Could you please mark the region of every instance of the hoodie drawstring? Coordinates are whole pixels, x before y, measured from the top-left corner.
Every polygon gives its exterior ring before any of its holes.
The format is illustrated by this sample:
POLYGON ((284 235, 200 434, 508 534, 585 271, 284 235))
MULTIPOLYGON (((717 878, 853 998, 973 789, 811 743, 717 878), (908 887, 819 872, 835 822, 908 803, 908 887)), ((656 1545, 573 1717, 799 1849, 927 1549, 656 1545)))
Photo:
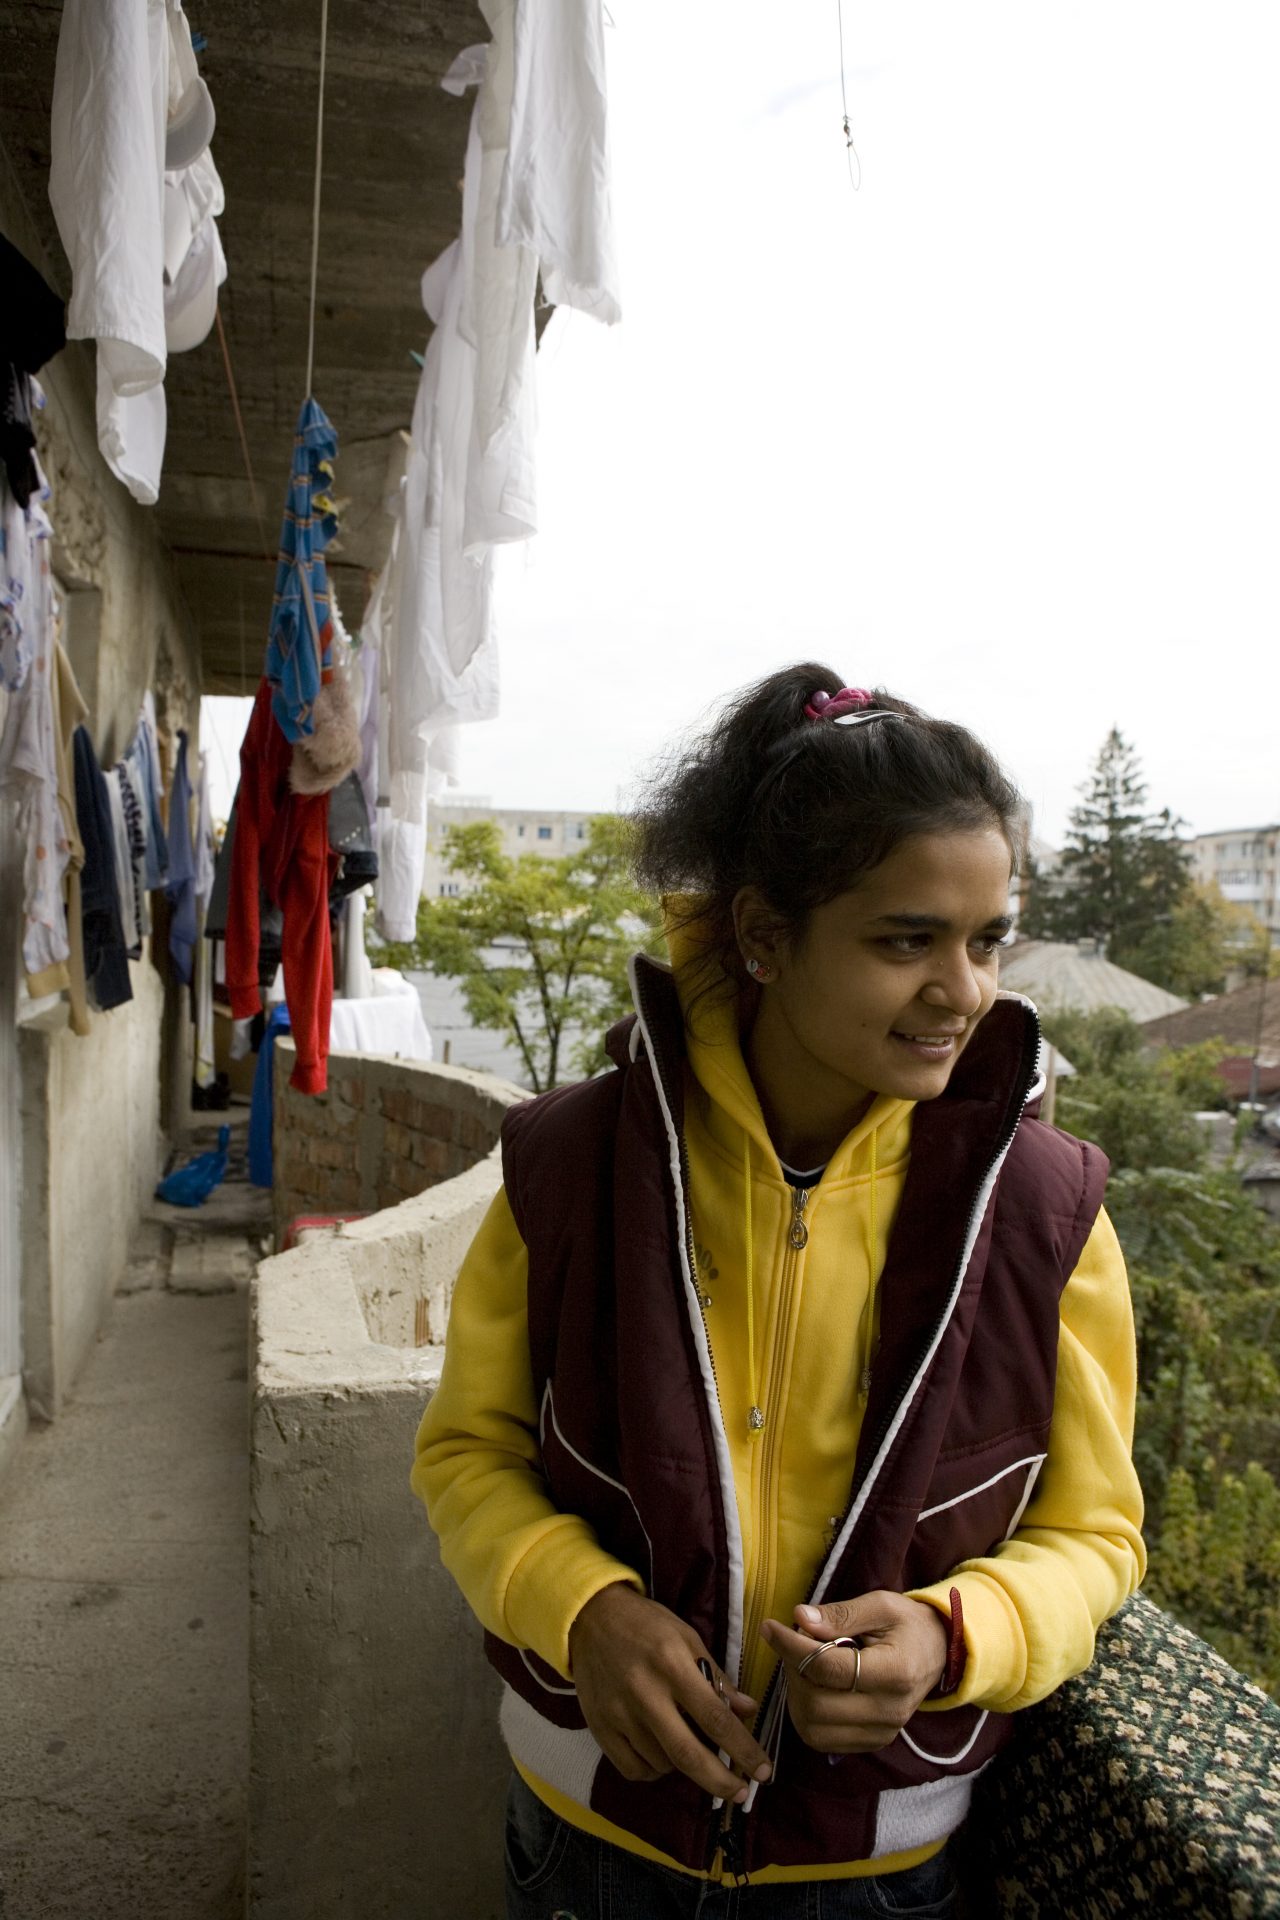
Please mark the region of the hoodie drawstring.
POLYGON ((877 1228, 877 1153, 878 1127, 872 1130, 869 1141, 870 1185, 867 1219, 867 1260, 868 1274, 867 1293, 864 1315, 866 1328, 863 1346, 863 1365, 860 1372, 859 1384, 861 1396, 866 1399, 870 1390, 872 1362, 874 1355, 876 1308, 876 1261, 878 1245, 877 1228))
POLYGON ((748 1377, 750 1404, 748 1416, 748 1430, 751 1440, 758 1440, 765 1424, 763 1409, 759 1403, 757 1380, 754 1317, 754 1274, 750 1142, 749 1134, 743 1133, 744 1157, 745 1233, 747 1309, 748 1377))

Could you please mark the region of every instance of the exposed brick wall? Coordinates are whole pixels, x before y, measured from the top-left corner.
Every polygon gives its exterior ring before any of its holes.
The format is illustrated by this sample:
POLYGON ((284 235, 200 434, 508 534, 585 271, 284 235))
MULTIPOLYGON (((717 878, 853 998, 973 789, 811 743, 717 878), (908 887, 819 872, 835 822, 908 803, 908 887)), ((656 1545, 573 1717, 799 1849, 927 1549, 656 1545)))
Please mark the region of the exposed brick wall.
POLYGON ((289 1221, 301 1213, 379 1212, 469 1169, 496 1147, 503 1114, 513 1100, 524 1097, 519 1090, 467 1070, 355 1055, 331 1056, 328 1093, 318 1096, 301 1095, 288 1086, 292 1043, 277 1041, 274 1124, 274 1214, 278 1244, 289 1221))

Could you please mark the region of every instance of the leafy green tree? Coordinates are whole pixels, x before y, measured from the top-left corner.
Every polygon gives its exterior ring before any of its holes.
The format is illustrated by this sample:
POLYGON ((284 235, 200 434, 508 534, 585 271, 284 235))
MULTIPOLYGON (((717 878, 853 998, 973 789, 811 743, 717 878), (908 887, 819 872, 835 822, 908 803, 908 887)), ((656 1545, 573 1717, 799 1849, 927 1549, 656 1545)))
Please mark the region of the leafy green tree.
POLYGON ((1197 1631, 1235 1665, 1280 1699, 1280 1486, 1262 1467, 1252 1462, 1240 1476, 1224 1473, 1210 1505, 1203 1504, 1193 1476, 1180 1467, 1171 1474, 1162 1532, 1151 1556, 1147 1587, 1150 1597, 1185 1620, 1193 1621, 1197 1631))
POLYGON ((391 964, 423 968, 458 981, 471 1019, 477 1026, 504 1033, 519 1054, 529 1086, 541 1093, 558 1085, 567 1067, 574 1077, 585 1077, 604 1066, 604 1036, 610 1024, 631 1008, 626 962, 638 947, 652 945, 657 905, 631 883, 627 825, 615 816, 597 816, 581 849, 560 858, 504 855, 495 823, 486 820, 449 828, 444 843, 447 868, 465 884, 460 894, 420 902, 415 942, 388 950, 391 964))
POLYGON ((1114 1167, 1194 1169, 1203 1163, 1206 1150, 1203 1133, 1192 1117, 1193 1107, 1179 1088, 1170 1070, 1145 1048, 1137 1024, 1117 1009, 1104 1009, 1089 1015, 1059 1014, 1045 1019, 1051 1039, 1077 1071, 1058 1082, 1055 1116, 1058 1125, 1103 1147, 1114 1167))
MULTIPOLYGON (((1070 815, 1070 830, 1058 871, 1051 878, 1032 872, 1021 930, 1029 937, 1065 940, 1092 938, 1105 941, 1110 958, 1139 972, 1136 963, 1178 906, 1191 884, 1186 852, 1177 834, 1181 823, 1166 809, 1154 814, 1147 809, 1147 789, 1136 753, 1114 727, 1104 742, 1080 802, 1070 815)), ((1159 962, 1159 942, 1151 949, 1159 962)))
POLYGON ((1148 1054, 1138 1029, 1120 1013, 1049 1016, 1049 1035, 1079 1071, 1060 1085, 1056 1119, 1070 1131, 1098 1140, 1113 1160, 1106 1202, 1129 1265, 1138 1353, 1138 1401, 1134 1454, 1146 1496, 1151 1595, 1280 1698, 1280 1246, 1280 1228, 1244 1193, 1235 1167, 1209 1168, 1204 1141, 1190 1115, 1215 1080, 1216 1045, 1148 1054))
POLYGON ((1238 968, 1247 975, 1260 973, 1265 960, 1266 929, 1248 909, 1226 900, 1217 885, 1205 886, 1190 883, 1163 919, 1155 923, 1129 951, 1124 962, 1131 970, 1177 994, 1191 999, 1225 990, 1229 973, 1238 968))

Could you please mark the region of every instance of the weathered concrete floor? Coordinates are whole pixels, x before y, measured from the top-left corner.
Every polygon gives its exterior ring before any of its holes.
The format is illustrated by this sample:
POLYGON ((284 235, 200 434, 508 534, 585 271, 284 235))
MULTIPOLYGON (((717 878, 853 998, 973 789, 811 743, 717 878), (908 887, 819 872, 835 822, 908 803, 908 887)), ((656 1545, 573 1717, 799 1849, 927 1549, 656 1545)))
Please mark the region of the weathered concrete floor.
POLYGON ((30 1433, 0 1497, 0 1916, 8 1920, 227 1920, 243 1912, 244 1788, 247 1767, 248 1512, 246 1363, 247 1287, 257 1233, 265 1230, 269 1198, 235 1180, 197 1212, 155 1207, 100 1339, 60 1420, 30 1433))

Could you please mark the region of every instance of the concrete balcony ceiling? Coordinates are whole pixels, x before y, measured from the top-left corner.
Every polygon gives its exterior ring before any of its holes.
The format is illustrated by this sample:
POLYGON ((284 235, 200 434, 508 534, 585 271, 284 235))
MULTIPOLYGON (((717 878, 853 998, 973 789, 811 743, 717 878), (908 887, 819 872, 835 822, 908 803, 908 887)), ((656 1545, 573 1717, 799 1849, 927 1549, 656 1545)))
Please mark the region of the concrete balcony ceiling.
MULTIPOLYGON (((201 347, 170 357, 166 380, 168 438, 157 520, 173 555, 200 634, 205 692, 251 692, 261 669, 293 430, 305 380, 320 16, 320 0, 188 0, 187 17, 209 43, 198 58, 218 115, 212 151, 227 193, 220 229, 229 269, 221 309, 258 490, 268 558, 251 501, 216 327, 201 347)), ((431 329, 418 294, 421 271, 459 231, 461 178, 473 95, 454 99, 437 84, 459 51, 489 36, 473 0, 364 0, 330 6, 319 284, 313 389, 340 434, 336 496, 346 503, 331 567, 348 625, 360 619, 368 571, 381 567, 391 529, 382 501, 398 482, 418 377, 411 350, 421 352, 431 329)), ((39 264, 66 298, 71 275, 47 199, 50 109, 61 6, 57 0, 0 0, 0 139, 48 258, 39 264)))

